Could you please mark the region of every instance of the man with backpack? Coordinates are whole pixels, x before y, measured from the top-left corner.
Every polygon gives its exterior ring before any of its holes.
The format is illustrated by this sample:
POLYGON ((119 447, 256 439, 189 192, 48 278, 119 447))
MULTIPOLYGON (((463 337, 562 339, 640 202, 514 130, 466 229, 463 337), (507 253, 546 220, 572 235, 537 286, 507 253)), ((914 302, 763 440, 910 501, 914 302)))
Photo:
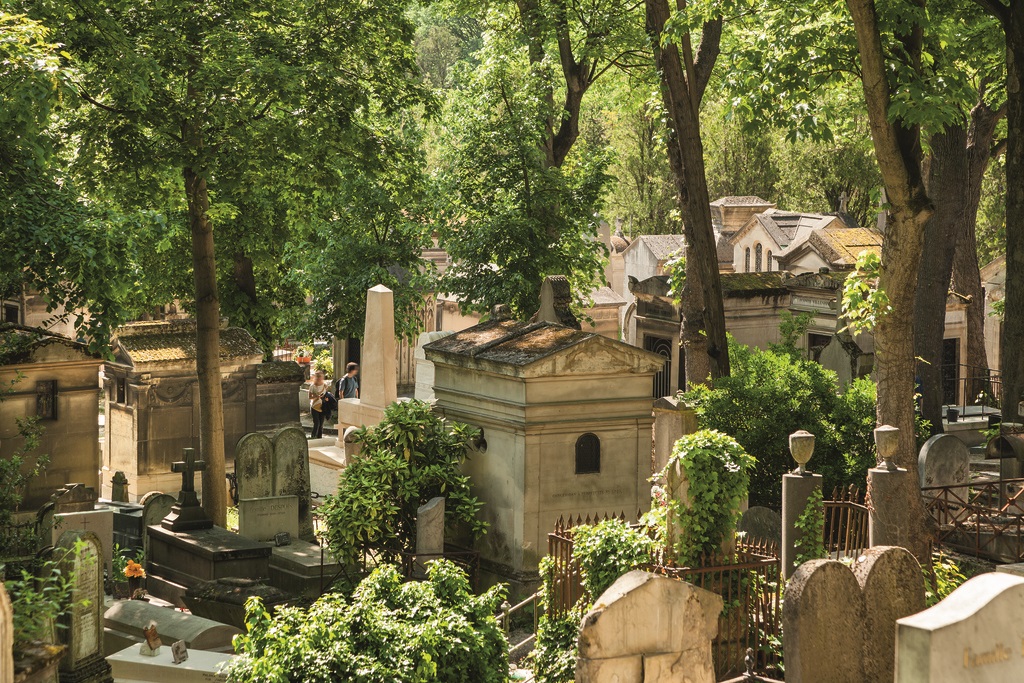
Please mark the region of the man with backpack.
POLYGON ((346 365, 346 374, 337 381, 335 395, 339 400, 345 398, 359 398, 358 364, 351 362, 346 365))

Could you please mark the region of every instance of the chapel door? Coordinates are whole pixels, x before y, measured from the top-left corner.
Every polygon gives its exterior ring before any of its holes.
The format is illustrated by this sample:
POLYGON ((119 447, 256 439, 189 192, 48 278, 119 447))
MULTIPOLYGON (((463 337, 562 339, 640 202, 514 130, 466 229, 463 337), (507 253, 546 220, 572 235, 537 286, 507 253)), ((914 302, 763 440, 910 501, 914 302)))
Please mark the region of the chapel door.
POLYGON ((960 362, 960 339, 944 339, 942 349, 941 374, 941 382, 943 397, 943 404, 948 405, 955 405, 959 404, 958 393, 960 362))

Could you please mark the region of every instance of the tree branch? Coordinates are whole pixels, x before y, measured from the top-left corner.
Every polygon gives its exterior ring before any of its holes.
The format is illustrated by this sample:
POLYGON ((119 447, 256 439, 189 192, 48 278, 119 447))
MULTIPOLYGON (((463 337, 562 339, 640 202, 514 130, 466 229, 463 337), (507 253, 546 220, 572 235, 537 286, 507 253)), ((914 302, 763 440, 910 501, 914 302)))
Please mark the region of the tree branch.
POLYGON ((723 21, 721 16, 703 24, 701 40, 698 46, 694 64, 695 82, 697 102, 701 101, 720 51, 723 21))
POLYGON ((990 157, 994 159, 1005 153, 1008 143, 1008 139, 1004 137, 996 141, 993 145, 990 151, 990 157))
POLYGON ((994 16, 1002 23, 1004 27, 1008 24, 1009 18, 1009 8, 999 0, 974 0, 980 7, 994 16))

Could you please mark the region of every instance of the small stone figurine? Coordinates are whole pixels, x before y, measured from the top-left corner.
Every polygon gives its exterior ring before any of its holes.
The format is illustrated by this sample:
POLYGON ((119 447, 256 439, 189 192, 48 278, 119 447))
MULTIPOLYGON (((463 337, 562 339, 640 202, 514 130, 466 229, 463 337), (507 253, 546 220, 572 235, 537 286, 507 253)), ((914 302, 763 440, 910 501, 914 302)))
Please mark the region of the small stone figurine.
POLYGON ((157 632, 156 626, 155 622, 151 622, 149 626, 143 629, 143 633, 145 637, 145 642, 140 646, 140 655, 153 656, 158 655, 162 642, 157 632))

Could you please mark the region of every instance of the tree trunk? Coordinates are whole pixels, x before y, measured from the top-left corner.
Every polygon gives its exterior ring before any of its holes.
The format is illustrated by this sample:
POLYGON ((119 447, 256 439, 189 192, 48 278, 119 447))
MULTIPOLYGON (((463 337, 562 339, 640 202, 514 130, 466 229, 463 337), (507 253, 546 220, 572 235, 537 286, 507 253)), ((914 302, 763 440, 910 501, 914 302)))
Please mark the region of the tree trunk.
POLYGON ((1007 112, 1006 187, 1006 260, 1005 311, 1001 341, 1003 394, 1002 413, 1004 422, 1019 422, 1019 404, 1024 388, 1024 275, 1024 90, 1021 83, 1024 78, 1024 2, 1015 1, 1005 10, 1004 27, 1006 32, 1007 82, 1008 108, 1007 112))
POLYGON ((652 37, 656 64, 660 72, 663 100, 671 120, 672 133, 668 143, 676 147, 669 155, 679 199, 686 240, 686 281, 682 302, 684 326, 683 340, 686 345, 687 384, 701 383, 709 376, 713 379, 730 374, 721 285, 715 239, 712 225, 699 120, 699 105, 707 79, 718 53, 721 21, 706 23, 697 62, 693 58, 688 39, 680 46, 670 43, 662 46, 661 37, 671 11, 666 0, 646 0, 647 29, 652 37), (703 349, 697 339, 701 333, 703 327, 703 349), (691 376, 691 369, 702 374, 691 376))
MULTIPOLYGON (((878 287, 888 294, 891 309, 880 321, 875 331, 875 377, 877 384, 876 416, 879 424, 888 424, 901 429, 896 464, 908 471, 891 497, 877 499, 872 496, 872 477, 869 473, 869 503, 885 526, 897 529, 899 541, 923 563, 930 561, 933 522, 922 501, 918 480, 914 401, 915 386, 914 327, 914 306, 924 230, 933 210, 925 189, 921 171, 922 156, 919 127, 889 120, 891 96, 886 58, 883 50, 878 18, 873 0, 847 0, 856 31, 865 96, 874 149, 890 205, 890 217, 883 242, 878 287)), ((921 26, 911 25, 907 33, 898 36, 913 68, 920 69, 923 37, 921 26)))
MULTIPOLYGON (((200 453, 207 466, 203 471, 202 502, 205 510, 216 525, 226 525, 226 503, 224 421, 220 360, 220 316, 212 223, 208 214, 210 203, 206 180, 200 172, 190 166, 184 166, 183 173, 192 243, 192 254, 197 318, 196 359, 200 404, 200 453)), ((202 149, 202 140, 198 125, 189 122, 183 128, 183 139, 188 149, 194 153, 202 149)))
POLYGON ((928 169, 928 193, 935 198, 935 212, 925 225, 914 310, 915 326, 915 352, 918 358, 917 377, 920 383, 922 417, 929 421, 932 435, 943 433, 942 357, 946 307, 956 245, 957 216, 967 180, 965 163, 967 133, 963 127, 950 127, 944 132, 933 135, 930 142, 932 153, 928 169))

